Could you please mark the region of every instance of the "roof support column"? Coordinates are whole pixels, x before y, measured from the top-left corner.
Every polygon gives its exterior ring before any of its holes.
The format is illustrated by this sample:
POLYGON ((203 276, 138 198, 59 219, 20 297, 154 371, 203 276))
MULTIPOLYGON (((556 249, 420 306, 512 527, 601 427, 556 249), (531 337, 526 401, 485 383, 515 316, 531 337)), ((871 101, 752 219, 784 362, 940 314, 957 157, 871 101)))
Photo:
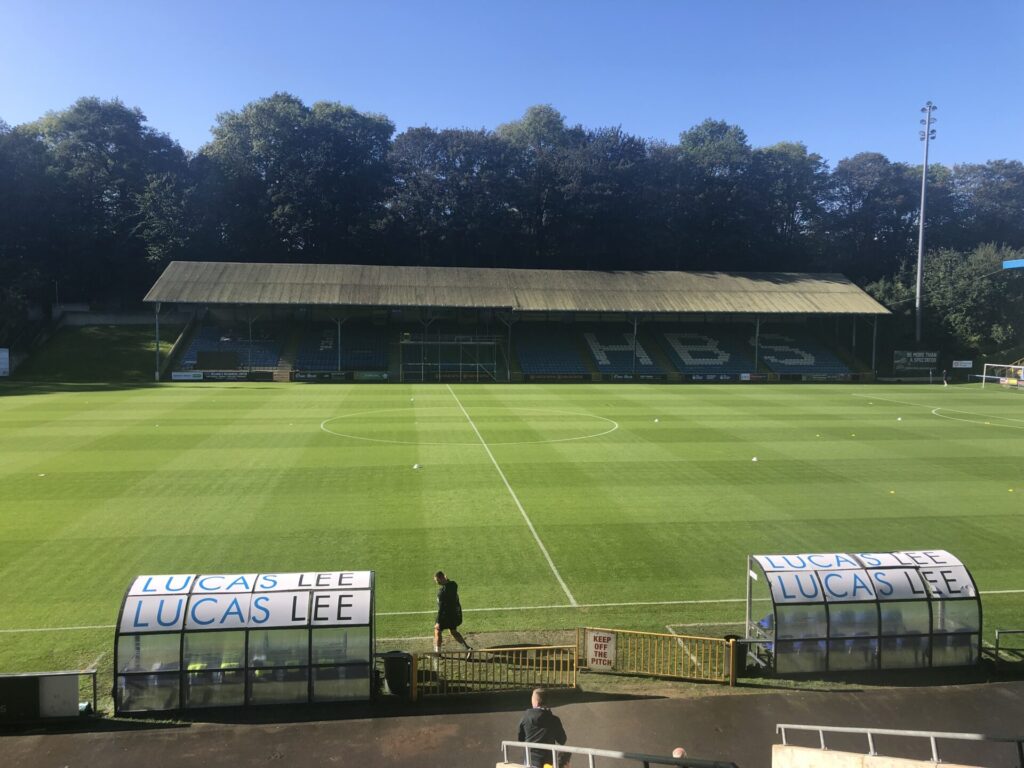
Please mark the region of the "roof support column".
POLYGON ((637 348, 637 339, 638 317, 634 314, 633 323, 633 342, 632 365, 632 374, 635 379, 636 372, 637 348))
POLYGON ((756 315, 755 321, 754 368, 756 374, 759 370, 759 345, 760 323, 760 317, 756 315))
POLYGON ((877 330, 878 317, 876 315, 873 319, 872 349, 871 366, 873 374, 877 377, 876 356, 877 330))
POLYGON ((155 368, 154 381, 159 382, 160 380, 160 330, 159 315, 161 306, 161 302, 155 302, 155 309, 155 368))
POLYGON ((504 323, 507 327, 507 345, 506 352, 507 382, 511 382, 511 367, 512 345, 512 326, 515 321, 514 308, 512 308, 509 313, 507 318, 500 313, 496 315, 500 321, 504 323))
POLYGON ((745 609, 745 626, 744 637, 749 638, 753 636, 752 627, 752 589, 751 582, 755 575, 752 566, 752 558, 748 554, 746 563, 747 569, 745 576, 746 591, 745 600, 746 611, 745 609))

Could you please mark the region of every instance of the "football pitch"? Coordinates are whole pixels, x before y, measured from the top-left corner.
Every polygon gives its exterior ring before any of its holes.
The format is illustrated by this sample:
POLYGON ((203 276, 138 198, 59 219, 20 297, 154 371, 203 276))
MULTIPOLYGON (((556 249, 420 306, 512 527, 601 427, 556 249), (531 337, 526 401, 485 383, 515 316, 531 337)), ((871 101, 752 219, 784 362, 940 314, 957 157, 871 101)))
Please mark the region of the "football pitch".
POLYGON ((459 583, 467 632, 524 631, 594 626, 715 635, 737 630, 742 618, 747 554, 948 549, 968 566, 983 594, 985 639, 997 628, 1022 626, 1024 597, 1024 397, 995 387, 958 386, 360 385, 232 384, 165 385, 134 388, 6 385, 0 392, 0 672, 109 666, 118 609, 126 587, 139 574, 375 570, 377 633, 391 648, 431 633, 434 608, 433 572, 442 568, 459 583))

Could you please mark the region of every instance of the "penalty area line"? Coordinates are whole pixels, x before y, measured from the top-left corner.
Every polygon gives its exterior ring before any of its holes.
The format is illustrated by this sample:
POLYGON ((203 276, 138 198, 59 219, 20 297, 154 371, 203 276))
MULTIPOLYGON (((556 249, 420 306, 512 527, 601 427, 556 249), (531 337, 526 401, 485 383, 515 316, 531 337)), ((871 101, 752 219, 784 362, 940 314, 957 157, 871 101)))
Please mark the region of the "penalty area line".
POLYGON ((446 387, 452 396, 482 445, 521 514, 557 581, 566 595, 572 607, 577 607, 578 603, 560 574, 553 560, 507 478, 477 427, 449 383, 446 387))

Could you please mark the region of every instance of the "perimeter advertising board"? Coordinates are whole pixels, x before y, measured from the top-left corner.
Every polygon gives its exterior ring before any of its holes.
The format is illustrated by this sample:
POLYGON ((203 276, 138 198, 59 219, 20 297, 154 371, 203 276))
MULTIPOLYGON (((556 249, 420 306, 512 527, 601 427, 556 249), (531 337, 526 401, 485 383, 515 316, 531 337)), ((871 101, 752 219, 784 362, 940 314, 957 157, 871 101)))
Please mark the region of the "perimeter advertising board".
POLYGON ((9 348, 0 348, 0 377, 9 377, 10 373, 10 357, 9 348))
POLYGON ((935 351, 923 351, 897 350, 894 353, 894 373, 917 372, 926 372, 937 369, 939 352, 935 351))

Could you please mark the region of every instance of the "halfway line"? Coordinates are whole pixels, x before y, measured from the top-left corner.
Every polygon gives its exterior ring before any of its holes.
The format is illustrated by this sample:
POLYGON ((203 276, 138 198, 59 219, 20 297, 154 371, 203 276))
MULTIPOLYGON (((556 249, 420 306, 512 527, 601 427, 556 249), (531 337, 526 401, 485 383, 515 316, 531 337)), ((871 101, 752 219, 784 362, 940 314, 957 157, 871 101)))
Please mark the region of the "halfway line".
POLYGON ((525 510, 487 444, 470 416, 449 384, 446 384, 447 388, 469 423, 498 473, 520 512, 541 551, 556 579, 566 595, 572 607, 576 607, 578 604, 559 572, 552 559, 525 510))

